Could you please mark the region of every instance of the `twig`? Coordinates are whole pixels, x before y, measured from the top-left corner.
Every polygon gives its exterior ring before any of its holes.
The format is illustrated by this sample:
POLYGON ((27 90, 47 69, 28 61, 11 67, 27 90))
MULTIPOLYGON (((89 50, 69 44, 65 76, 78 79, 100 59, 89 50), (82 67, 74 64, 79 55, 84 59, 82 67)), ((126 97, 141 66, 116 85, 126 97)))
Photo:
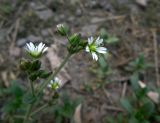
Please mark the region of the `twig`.
POLYGON ((107 110, 111 110, 116 111, 123 112, 124 110, 118 107, 111 106, 107 106, 106 108, 107 110))
POLYGON ((155 65, 156 79, 156 83, 159 88, 160 86, 160 81, 159 74, 159 70, 158 67, 159 69, 158 64, 158 56, 157 43, 156 36, 157 38, 156 34, 156 30, 154 29, 150 30, 152 31, 153 38, 154 50, 154 55, 155 65))
POLYGON ((111 99, 109 94, 104 87, 104 85, 102 88, 105 95, 111 104, 113 104, 113 103, 112 99, 111 99))
POLYGON ((124 82, 123 85, 123 87, 121 95, 122 98, 125 97, 127 88, 127 82, 124 82))
POLYGON ((15 27, 15 31, 13 32, 12 39, 13 43, 15 43, 18 31, 20 24, 20 19, 17 19, 16 22, 15 27))

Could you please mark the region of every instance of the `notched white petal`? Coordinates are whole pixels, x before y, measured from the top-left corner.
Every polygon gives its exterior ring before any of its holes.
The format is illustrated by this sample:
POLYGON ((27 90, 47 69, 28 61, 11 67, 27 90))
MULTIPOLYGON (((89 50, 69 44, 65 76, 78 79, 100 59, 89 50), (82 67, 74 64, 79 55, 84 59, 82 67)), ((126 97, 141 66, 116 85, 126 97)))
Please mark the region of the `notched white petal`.
POLYGON ((99 53, 102 53, 103 54, 107 52, 107 48, 103 47, 98 47, 97 49, 96 47, 96 51, 99 53))
POLYGON ((88 38, 88 44, 92 44, 94 40, 93 37, 89 37, 91 38, 88 38))
POLYGON ((97 61, 98 59, 98 57, 96 53, 94 52, 92 52, 92 58, 97 61))
POLYGON ((46 47, 44 48, 42 53, 46 52, 48 49, 48 47, 46 47))
POLYGON ((86 46, 86 52, 90 52, 89 46, 86 46))

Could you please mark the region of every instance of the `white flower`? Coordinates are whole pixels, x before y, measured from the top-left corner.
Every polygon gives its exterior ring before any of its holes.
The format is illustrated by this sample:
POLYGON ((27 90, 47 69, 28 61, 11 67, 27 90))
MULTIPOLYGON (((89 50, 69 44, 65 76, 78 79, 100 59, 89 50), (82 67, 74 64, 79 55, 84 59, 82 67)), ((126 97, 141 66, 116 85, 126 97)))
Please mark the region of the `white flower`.
POLYGON ((50 84, 49 82, 48 87, 54 90, 55 90, 59 89, 62 85, 62 82, 59 78, 55 77, 55 79, 50 81, 50 84))
POLYGON ((59 24, 58 23, 57 28, 61 28, 65 25, 62 24, 59 24))
POLYGON ((93 37, 89 37, 91 38, 88 38, 88 45, 86 47, 86 52, 88 52, 92 54, 92 58, 97 61, 98 59, 98 53, 102 53, 103 54, 107 53, 107 48, 99 46, 103 43, 103 39, 99 39, 101 38, 99 36, 95 41, 93 37))
POLYGON ((34 58, 39 58, 42 54, 43 53, 46 51, 47 51, 48 47, 45 47, 45 43, 44 45, 42 42, 38 44, 38 46, 35 45, 31 42, 26 44, 26 48, 25 48, 31 57, 32 56, 34 58))

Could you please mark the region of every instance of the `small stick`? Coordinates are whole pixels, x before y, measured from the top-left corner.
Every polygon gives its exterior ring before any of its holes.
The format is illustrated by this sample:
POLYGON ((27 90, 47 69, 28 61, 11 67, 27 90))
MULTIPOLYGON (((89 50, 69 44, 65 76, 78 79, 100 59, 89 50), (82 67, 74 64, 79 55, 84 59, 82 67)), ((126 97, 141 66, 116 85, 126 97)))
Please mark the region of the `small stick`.
POLYGON ((127 82, 124 82, 123 85, 123 87, 121 95, 122 98, 125 97, 127 88, 127 82))
POLYGON ((160 80, 159 75, 158 62, 158 56, 157 43, 156 36, 157 38, 156 34, 156 30, 154 29, 150 30, 152 31, 153 38, 154 48, 154 53, 155 67, 156 76, 156 80, 157 84, 156 82, 158 88, 159 86, 160 88, 160 80))
POLYGON ((107 106, 106 109, 107 110, 111 110, 116 111, 123 112, 124 110, 118 107, 111 106, 107 106))
POLYGON ((112 99, 111 99, 109 94, 104 87, 104 85, 102 89, 105 95, 111 104, 113 104, 113 103, 112 99))

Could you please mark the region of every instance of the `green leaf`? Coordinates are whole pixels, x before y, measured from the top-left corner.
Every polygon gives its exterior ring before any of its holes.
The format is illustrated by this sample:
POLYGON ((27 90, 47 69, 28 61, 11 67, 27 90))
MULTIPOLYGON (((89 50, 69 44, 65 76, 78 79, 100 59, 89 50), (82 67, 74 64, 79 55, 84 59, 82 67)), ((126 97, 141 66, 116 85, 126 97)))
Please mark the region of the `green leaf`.
POLYGON ((108 67, 108 66, 104 58, 104 57, 101 56, 101 58, 100 56, 98 61, 101 68, 104 69, 108 67))
POLYGON ((133 114, 133 108, 129 101, 130 100, 125 99, 121 99, 120 101, 122 106, 127 112, 131 114, 132 112, 133 114))
POLYGON ((106 43, 111 44, 116 43, 120 40, 116 37, 108 37, 110 38, 106 39, 106 43))
POLYGON ((11 86, 11 88, 9 88, 11 94, 12 94, 17 98, 21 97, 23 95, 23 91, 21 87, 20 87, 18 83, 14 82, 13 82, 11 86))
POLYGON ((155 121, 160 122, 160 116, 159 115, 155 115, 157 116, 154 116, 155 121))
POLYGON ((144 117, 146 118, 150 118, 155 111, 155 107, 154 104, 150 101, 146 102, 139 110, 141 111, 142 115, 146 116, 144 117))
POLYGON ((21 99, 13 98, 15 99, 11 99, 6 102, 5 103, 2 109, 2 111, 6 112, 7 113, 16 112, 17 110, 18 108, 19 110, 19 106, 20 107, 22 103, 21 99))
POLYGON ((132 78, 130 78, 133 91, 138 91, 136 90, 140 89, 138 82, 139 80, 138 73, 134 73, 131 77, 132 78))
POLYGON ((23 103, 26 104, 31 104, 35 102, 36 101, 36 97, 34 96, 29 92, 27 93, 23 96, 23 103))
POLYGON ((135 118, 135 117, 132 117, 130 118, 128 123, 142 123, 135 118))

